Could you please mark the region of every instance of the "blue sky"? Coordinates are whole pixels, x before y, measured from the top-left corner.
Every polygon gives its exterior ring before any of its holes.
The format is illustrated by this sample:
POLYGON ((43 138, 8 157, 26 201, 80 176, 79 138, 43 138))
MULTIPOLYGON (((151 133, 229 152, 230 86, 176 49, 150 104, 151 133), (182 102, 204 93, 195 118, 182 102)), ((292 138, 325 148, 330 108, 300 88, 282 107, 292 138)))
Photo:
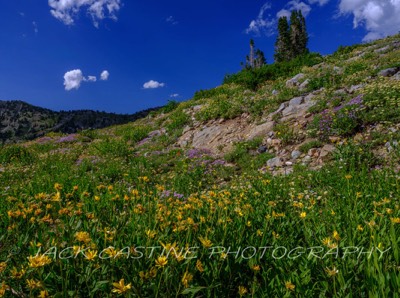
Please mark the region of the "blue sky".
POLYGON ((56 110, 89 109, 121 113, 132 113, 146 108, 164 105, 169 99, 184 100, 190 99, 196 90, 211 88, 220 85, 225 74, 240 71, 240 62, 246 59, 250 37, 255 40, 256 47, 264 51, 269 64, 273 62, 273 58, 277 17, 286 14, 293 9, 301 9, 305 15, 310 39, 309 50, 326 54, 332 53, 340 45, 348 45, 397 33, 400 29, 400 0, 297 0, 289 1, 235 0, 206 0, 196 3, 191 1, 175 0, 167 1, 103 0, 4 0, 0 13, 0 100, 22 100, 32 104, 56 110))

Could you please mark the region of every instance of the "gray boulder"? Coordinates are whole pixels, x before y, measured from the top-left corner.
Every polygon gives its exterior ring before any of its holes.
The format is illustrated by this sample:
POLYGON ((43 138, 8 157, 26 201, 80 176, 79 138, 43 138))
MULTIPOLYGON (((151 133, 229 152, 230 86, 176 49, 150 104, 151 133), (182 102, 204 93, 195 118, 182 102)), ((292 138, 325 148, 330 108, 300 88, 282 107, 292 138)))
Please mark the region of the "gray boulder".
POLYGON ((379 76, 388 77, 390 77, 396 74, 400 69, 397 67, 395 68, 391 68, 385 69, 379 72, 379 76))
POLYGON ((291 79, 290 78, 287 82, 286 80, 286 87, 295 87, 300 85, 300 82, 299 81, 305 77, 305 74, 301 73, 298 74, 291 79))
POLYGON ((271 168, 277 167, 281 167, 283 164, 283 163, 280 157, 277 157, 273 158, 267 161, 267 166, 271 168))

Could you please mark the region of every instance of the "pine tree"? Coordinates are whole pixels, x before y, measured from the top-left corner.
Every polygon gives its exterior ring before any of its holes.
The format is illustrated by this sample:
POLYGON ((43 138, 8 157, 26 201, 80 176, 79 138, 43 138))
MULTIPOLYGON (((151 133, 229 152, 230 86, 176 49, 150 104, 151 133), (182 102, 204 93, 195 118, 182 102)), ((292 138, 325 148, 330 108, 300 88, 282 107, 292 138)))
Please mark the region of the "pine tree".
POLYGON ((285 17, 280 17, 278 23, 278 36, 275 45, 275 53, 274 57, 276 62, 278 62, 287 61, 291 59, 291 44, 289 32, 289 26, 287 18, 284 16, 285 17))
POLYGON ((299 11, 300 30, 301 34, 300 35, 300 40, 299 40, 301 47, 302 50, 300 54, 305 54, 309 52, 309 50, 307 47, 308 41, 309 39, 306 27, 306 24, 305 19, 300 10, 299 11))
POLYGON ((290 28, 289 32, 291 45, 291 59, 304 54, 308 52, 307 46, 308 40, 308 35, 306 29, 305 19, 300 10, 296 11, 292 11, 290 21, 290 28))
POLYGON ((290 27, 286 17, 279 18, 278 25, 278 36, 275 45, 275 53, 274 57, 276 62, 289 61, 294 58, 309 52, 308 47, 307 49, 308 37, 305 19, 300 10, 292 11, 290 19, 290 27))

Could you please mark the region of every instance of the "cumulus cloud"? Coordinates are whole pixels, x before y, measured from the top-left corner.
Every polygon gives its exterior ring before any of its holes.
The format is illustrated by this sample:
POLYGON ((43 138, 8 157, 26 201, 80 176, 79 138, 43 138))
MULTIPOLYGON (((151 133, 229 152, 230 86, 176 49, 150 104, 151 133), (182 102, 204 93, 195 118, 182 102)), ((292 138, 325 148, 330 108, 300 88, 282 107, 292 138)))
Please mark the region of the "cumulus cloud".
POLYGON ((74 22, 74 18, 77 16, 81 9, 86 9, 86 12, 92 19, 94 26, 98 27, 100 21, 106 18, 117 19, 116 14, 121 8, 121 0, 48 0, 48 3, 51 9, 50 12, 53 16, 67 25, 72 25, 74 22))
MULTIPOLYGON (((84 82, 93 82, 91 83, 97 82, 97 78, 98 77, 89 75, 90 76, 85 77, 80 69, 77 69, 66 72, 64 75, 64 83, 65 89, 66 91, 70 91, 74 89, 79 89, 83 81, 84 82)), ((108 71, 103 71, 101 74, 100 80, 104 80, 103 81, 107 80, 109 75, 108 71)))
POLYGON ((81 84, 84 79, 82 71, 79 69, 74 69, 76 70, 72 70, 65 73, 64 78, 64 82, 65 90, 69 91, 75 89, 79 89, 79 88, 81 84))
POLYGON ((146 89, 153 89, 160 88, 165 86, 165 84, 163 83, 158 82, 158 81, 151 80, 149 81, 145 83, 144 82, 143 88, 146 89))
POLYGON ((176 98, 180 96, 179 94, 175 93, 176 94, 171 94, 170 97, 172 98, 176 98))
POLYGON ((88 76, 85 80, 85 81, 92 82, 96 82, 97 80, 96 76, 88 76))
POLYGON ((107 70, 105 70, 101 73, 100 78, 100 80, 105 81, 107 81, 109 77, 110 74, 109 73, 107 70))
MULTIPOLYGON (((305 3, 306 2, 301 2, 297 0, 292 0, 294 1, 289 1, 284 8, 277 13, 277 16, 278 18, 283 16, 290 17, 291 11, 296 10, 301 10, 302 13, 304 17, 307 17, 311 11, 311 6, 305 3)), ((314 0, 312 3, 319 2, 314 0)))
POLYGON ((276 20, 269 15, 265 18, 265 12, 271 8, 271 4, 267 1, 261 8, 257 17, 257 18, 251 21, 247 29, 246 28, 246 33, 248 34, 252 33, 253 34, 259 35, 263 33, 268 36, 270 36, 274 34, 274 28, 276 24, 276 20))
POLYGON ((339 7, 341 14, 349 14, 353 15, 353 24, 355 29, 359 26, 364 26, 368 32, 362 41, 367 41, 385 37, 389 35, 396 34, 400 29, 400 0, 341 0, 339 7))

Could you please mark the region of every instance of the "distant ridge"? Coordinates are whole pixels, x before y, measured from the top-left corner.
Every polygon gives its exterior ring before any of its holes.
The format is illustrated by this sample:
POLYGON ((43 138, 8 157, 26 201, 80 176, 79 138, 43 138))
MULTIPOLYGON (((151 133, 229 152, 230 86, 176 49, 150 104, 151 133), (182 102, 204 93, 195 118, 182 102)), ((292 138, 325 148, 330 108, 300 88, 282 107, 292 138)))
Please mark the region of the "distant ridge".
POLYGON ((124 115, 90 110, 85 110, 63 111, 58 112, 48 109, 35 106, 19 100, 13 101, 6 101, 0 100, 0 143, 11 143, 26 140, 30 140, 44 135, 50 132, 74 133, 80 130, 91 129, 98 129, 113 125, 127 123, 147 116, 150 112, 158 110, 158 107, 148 109, 132 114, 128 114, 124 115))

